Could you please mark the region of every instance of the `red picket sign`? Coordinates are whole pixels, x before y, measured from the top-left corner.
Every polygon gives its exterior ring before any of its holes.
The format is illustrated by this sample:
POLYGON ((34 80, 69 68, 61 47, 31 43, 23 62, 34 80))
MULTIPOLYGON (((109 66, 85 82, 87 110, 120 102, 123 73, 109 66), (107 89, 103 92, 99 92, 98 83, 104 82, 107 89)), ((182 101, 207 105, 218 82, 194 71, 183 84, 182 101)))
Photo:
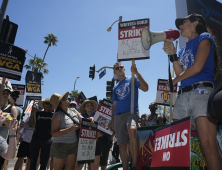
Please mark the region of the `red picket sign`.
POLYGON ((190 121, 190 117, 188 117, 175 122, 174 122, 166 126, 156 129, 155 140, 155 142, 153 154, 151 166, 151 170, 163 170, 167 168, 176 169, 190 170, 190 152, 191 154, 190 145, 190 132, 191 128, 190 121))

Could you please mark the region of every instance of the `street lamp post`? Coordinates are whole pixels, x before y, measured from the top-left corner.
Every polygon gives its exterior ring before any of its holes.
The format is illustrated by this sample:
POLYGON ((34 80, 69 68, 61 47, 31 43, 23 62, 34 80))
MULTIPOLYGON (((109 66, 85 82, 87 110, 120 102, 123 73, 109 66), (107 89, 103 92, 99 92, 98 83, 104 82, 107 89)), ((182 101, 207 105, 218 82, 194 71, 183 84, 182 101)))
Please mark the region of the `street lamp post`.
POLYGON ((77 79, 81 78, 80 77, 76 77, 76 79, 74 85, 74 92, 75 90, 75 86, 77 79))
POLYGON ((117 21, 122 22, 122 16, 119 16, 119 20, 116 20, 107 30, 109 33, 111 31, 112 27, 117 21))

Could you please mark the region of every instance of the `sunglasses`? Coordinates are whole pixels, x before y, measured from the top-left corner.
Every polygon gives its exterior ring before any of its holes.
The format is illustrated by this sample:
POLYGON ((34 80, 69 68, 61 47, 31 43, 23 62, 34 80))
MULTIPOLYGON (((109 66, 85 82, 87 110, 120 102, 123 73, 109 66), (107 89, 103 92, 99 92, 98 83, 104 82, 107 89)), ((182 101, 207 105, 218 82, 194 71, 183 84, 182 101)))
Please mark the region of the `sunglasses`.
POLYGON ((70 104, 70 106, 76 106, 76 104, 70 104))
POLYGON ((123 69, 124 67, 125 66, 121 66, 119 67, 115 67, 115 70, 123 69))

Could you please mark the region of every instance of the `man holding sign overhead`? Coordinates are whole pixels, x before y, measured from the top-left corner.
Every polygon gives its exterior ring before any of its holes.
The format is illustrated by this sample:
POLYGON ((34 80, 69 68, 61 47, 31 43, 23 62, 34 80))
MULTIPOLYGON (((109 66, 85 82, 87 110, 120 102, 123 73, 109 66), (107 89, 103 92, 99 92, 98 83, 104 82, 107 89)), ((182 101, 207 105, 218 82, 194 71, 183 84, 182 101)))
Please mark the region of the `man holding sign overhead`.
POLYGON ((128 170, 129 155, 127 151, 127 132, 129 136, 129 144, 130 152, 132 156, 132 165, 131 170, 136 170, 138 159, 138 154, 139 146, 137 132, 138 122, 139 118, 138 113, 138 88, 145 92, 148 91, 148 83, 146 82, 138 71, 136 66, 134 63, 131 67, 131 71, 136 75, 135 79, 134 100, 134 114, 130 114, 131 98, 131 77, 127 77, 125 74, 125 70, 123 65, 119 61, 113 65, 114 74, 118 76, 119 81, 113 89, 113 94, 112 99, 113 103, 112 108, 112 120, 110 126, 111 130, 115 129, 115 131, 120 150, 120 154, 124 170, 128 170))

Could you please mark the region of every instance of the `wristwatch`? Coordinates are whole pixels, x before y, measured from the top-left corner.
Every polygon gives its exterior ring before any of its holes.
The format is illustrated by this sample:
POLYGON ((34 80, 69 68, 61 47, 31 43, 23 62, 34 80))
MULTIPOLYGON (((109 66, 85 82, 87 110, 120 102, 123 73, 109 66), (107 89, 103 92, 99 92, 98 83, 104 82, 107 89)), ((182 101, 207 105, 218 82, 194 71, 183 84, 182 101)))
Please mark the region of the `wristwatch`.
POLYGON ((13 137, 17 137, 17 135, 10 135, 8 136, 9 138, 13 137))

